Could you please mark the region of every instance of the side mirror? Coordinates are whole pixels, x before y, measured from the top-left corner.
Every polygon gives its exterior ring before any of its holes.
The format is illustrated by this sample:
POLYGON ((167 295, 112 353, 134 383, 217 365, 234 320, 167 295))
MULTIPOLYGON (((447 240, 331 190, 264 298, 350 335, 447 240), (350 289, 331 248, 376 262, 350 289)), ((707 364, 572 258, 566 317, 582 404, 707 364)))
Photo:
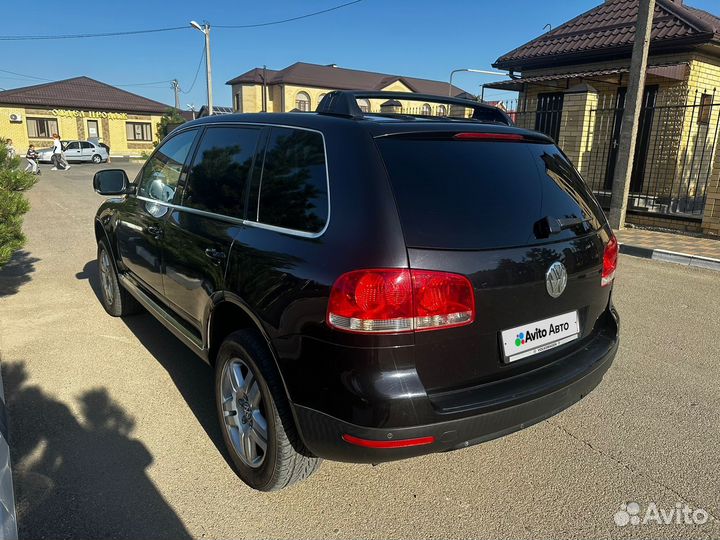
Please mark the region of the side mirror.
POLYGON ((107 169, 96 172, 93 178, 93 188, 99 195, 108 196, 123 195, 131 192, 130 183, 127 175, 125 171, 121 169, 107 169))

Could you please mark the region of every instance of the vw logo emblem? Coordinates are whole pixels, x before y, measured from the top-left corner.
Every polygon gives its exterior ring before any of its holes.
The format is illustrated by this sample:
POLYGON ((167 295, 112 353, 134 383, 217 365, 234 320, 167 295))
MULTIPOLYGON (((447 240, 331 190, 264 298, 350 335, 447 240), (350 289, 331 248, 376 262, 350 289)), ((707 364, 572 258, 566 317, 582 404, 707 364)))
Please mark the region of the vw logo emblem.
POLYGON ((554 298, 559 297, 565 289, 567 284, 567 272, 565 267, 561 262, 557 261, 550 266, 546 273, 546 288, 549 295, 554 298))

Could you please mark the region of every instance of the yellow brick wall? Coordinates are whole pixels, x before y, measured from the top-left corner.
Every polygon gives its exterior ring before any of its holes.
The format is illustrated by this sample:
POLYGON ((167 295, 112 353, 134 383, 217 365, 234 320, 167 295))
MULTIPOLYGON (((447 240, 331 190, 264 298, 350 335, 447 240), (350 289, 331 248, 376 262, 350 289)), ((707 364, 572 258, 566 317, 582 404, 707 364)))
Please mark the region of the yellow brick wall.
POLYGON ((27 117, 55 119, 57 122, 59 135, 63 140, 82 139, 88 139, 88 133, 87 124, 89 119, 98 121, 99 140, 109 145, 113 156, 139 156, 144 152, 151 151, 154 147, 152 142, 127 141, 126 125, 127 121, 150 122, 153 140, 155 140, 157 126, 161 119, 161 115, 146 115, 128 114, 126 119, 117 119, 63 116, 53 115, 53 109, 44 109, 6 106, 0 106, 0 138, 11 138, 17 151, 24 154, 30 143, 34 144, 36 148, 48 147, 52 145, 52 139, 30 139, 28 135, 27 117), (10 123, 10 114, 20 114, 23 120, 18 123, 10 123))
POLYGON ((695 163, 702 162, 703 168, 699 172, 702 179, 707 178, 706 199, 703 216, 702 229, 705 234, 720 235, 720 149, 717 140, 715 142, 720 112, 720 60, 702 55, 698 55, 692 65, 689 85, 691 92, 689 99, 695 100, 695 89, 699 95, 703 93, 715 95, 711 118, 708 126, 698 126, 697 121, 693 122, 693 135, 708 138, 710 143, 706 144, 706 151, 703 157, 700 149, 695 149, 695 163), (709 153, 707 149, 713 141, 714 146, 709 153), (710 170, 710 177, 706 174, 710 170), (709 129, 711 133, 705 133, 709 129))

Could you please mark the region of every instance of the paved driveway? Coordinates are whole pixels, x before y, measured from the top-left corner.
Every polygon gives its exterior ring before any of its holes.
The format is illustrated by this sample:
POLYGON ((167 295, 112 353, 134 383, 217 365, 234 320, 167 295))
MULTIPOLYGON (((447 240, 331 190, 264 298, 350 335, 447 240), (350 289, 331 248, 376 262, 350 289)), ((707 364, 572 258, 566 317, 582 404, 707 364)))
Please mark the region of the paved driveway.
POLYGON ((282 493, 264 494, 249 491, 233 474, 225 461, 212 403, 210 370, 147 314, 123 321, 107 316, 98 302, 92 217, 101 200, 91 189, 91 174, 101 166, 79 165, 64 173, 47 171, 30 194, 32 209, 25 222, 29 245, 0 275, 0 346, 10 419, 21 538, 201 538, 320 537, 324 538, 587 537, 719 537, 720 528, 712 516, 706 525, 616 525, 613 518, 623 502, 638 501, 642 517, 651 502, 667 513, 679 502, 720 517, 720 456, 717 421, 720 416, 718 353, 720 280, 717 273, 622 256, 615 296, 623 321, 623 340, 618 359, 599 388, 579 404, 548 421, 502 439, 461 451, 373 467, 326 462, 312 479, 282 493))

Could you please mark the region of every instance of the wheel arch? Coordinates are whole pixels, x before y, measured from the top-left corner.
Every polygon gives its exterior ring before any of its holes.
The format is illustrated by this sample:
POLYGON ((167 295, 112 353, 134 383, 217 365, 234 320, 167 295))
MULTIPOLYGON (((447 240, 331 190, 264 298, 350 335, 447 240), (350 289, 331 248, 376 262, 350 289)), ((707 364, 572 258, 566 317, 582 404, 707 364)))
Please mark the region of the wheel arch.
MULTIPOLYGON (((217 353, 224 339, 232 332, 243 329, 250 329, 258 333, 262 338, 273 361, 274 366, 281 381, 286 397, 291 404, 292 402, 284 376, 280 367, 277 353, 268 334, 264 329, 260 320, 253 312, 251 308, 238 296, 225 290, 213 296, 206 318, 206 326, 205 347, 207 351, 207 360, 210 365, 214 366, 217 353)), ((294 407, 291 408, 295 416, 294 407)))
POLYGON ((96 243, 98 243, 103 239, 109 248, 112 255, 111 260, 113 265, 116 272, 118 272, 118 265, 117 256, 118 256, 115 244, 111 240, 107 230, 99 218, 94 219, 94 228, 96 243))
POLYGON ((217 293, 212 297, 206 317, 206 332, 205 341, 208 352, 208 361, 214 365, 216 354, 225 337, 234 331, 247 328, 255 331, 263 338, 281 377, 277 355, 270 338, 260 320, 240 297, 227 291, 217 293))

